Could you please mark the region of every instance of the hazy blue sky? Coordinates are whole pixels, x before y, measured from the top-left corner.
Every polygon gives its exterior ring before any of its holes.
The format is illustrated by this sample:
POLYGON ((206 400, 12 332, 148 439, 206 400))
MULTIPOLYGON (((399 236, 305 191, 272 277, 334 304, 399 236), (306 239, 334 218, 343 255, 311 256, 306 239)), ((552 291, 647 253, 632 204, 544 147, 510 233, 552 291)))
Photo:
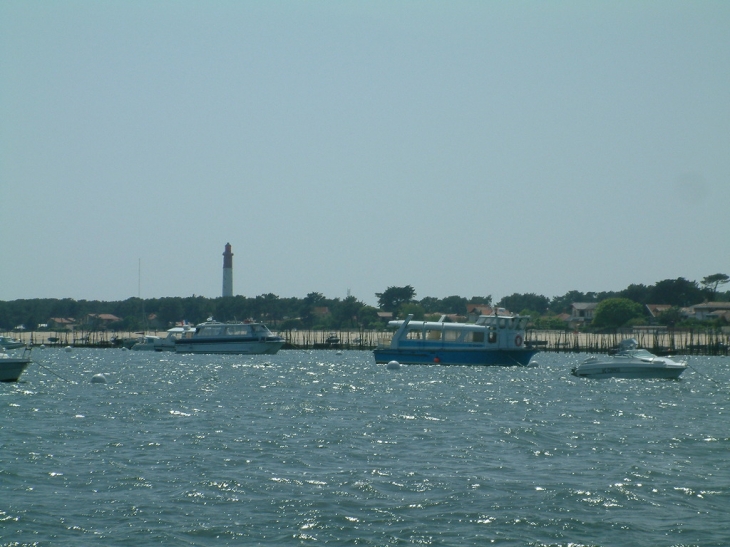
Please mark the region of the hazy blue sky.
POLYGON ((314 290, 332 298, 350 294, 372 305, 387 286, 413 285, 419 298, 536 292, 551 297, 573 290, 604 291, 680 277, 698 281, 710 273, 730 273, 730 1, 465 2, 17 1, 0 2, 0 300, 43 297, 112 300, 168 296, 221 296, 223 245, 233 244, 235 294, 303 297, 314 290))

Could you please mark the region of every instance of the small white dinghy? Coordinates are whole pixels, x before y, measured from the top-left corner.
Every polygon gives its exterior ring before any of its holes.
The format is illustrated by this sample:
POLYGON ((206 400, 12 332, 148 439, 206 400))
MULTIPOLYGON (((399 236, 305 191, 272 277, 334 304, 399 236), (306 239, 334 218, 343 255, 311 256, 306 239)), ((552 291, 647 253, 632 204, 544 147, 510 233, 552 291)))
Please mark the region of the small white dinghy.
POLYGON ((599 357, 593 356, 586 359, 578 366, 572 369, 573 376, 601 379, 613 377, 624 378, 646 378, 677 379, 687 367, 687 363, 683 361, 675 361, 666 357, 659 357, 644 349, 638 349, 638 343, 634 338, 624 340, 620 343, 617 352, 613 355, 599 357))

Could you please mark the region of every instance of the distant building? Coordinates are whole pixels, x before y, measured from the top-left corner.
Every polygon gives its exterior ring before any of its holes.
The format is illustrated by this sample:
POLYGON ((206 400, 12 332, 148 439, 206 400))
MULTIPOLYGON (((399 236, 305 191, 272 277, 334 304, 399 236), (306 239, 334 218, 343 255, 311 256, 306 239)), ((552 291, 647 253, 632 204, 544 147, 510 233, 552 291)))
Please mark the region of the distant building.
POLYGON ((65 330, 73 330, 77 323, 75 319, 71 318, 51 318, 49 321, 49 328, 56 331, 65 330))
POLYGON ((703 320, 716 319, 720 317, 724 317, 726 312, 730 312, 730 302, 706 302, 691 307, 691 310, 695 319, 702 321, 703 320))
POLYGON ((572 304, 571 311, 570 322, 575 325, 582 324, 589 324, 593 319, 597 303, 583 303, 577 302, 572 304))
POLYGON ((113 323, 121 321, 122 319, 112 314, 103 314, 87 314, 87 324, 92 326, 101 327, 105 327, 113 323))
POLYGON ((561 313, 556 316, 556 318, 560 320, 566 322, 564 323, 569 323, 571 319, 571 315, 567 313, 561 313))
POLYGON ((483 304, 467 304, 467 321, 473 323, 478 319, 480 315, 492 315, 494 310, 491 306, 483 304))
POLYGON ((646 307, 649 312, 650 316, 650 321, 655 324, 659 317, 659 316, 669 310, 673 306, 669 305, 647 304, 646 307))

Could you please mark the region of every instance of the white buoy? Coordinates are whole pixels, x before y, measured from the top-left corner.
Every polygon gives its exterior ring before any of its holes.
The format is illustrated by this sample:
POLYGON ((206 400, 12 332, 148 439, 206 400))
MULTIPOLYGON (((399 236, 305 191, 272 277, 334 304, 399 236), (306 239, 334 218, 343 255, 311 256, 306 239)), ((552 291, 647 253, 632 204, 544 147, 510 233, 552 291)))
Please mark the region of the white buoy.
POLYGON ((398 370, 400 367, 400 363, 397 361, 393 360, 387 363, 387 369, 390 370, 398 370))
POLYGON ((101 383, 106 384, 107 380, 104 374, 99 373, 94 375, 91 380, 91 383, 101 383))
POLYGON ((528 365, 528 367, 535 367, 539 366, 539 365, 538 361, 534 360, 531 360, 528 365))
POLYGON ((70 346, 66 346, 65 349, 66 352, 70 352, 72 351, 72 347, 69 345, 70 346))

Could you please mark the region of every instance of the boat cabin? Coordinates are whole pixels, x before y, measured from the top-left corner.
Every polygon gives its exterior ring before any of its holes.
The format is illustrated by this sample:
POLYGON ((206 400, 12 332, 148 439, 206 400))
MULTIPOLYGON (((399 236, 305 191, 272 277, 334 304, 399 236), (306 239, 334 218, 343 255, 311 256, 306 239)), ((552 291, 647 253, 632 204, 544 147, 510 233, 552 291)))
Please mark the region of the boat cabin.
POLYGON ((417 347, 430 347, 436 345, 469 348, 485 347, 504 348, 518 348, 523 345, 525 328, 530 318, 526 316, 500 316, 496 315, 480 316, 476 323, 449 323, 442 321, 435 322, 423 321, 412 321, 410 314, 407 319, 389 322, 389 326, 398 328, 392 337, 391 348, 417 347))
POLYGON ((258 323, 251 323, 247 322, 239 323, 223 323, 216 321, 207 321, 196 326, 194 336, 197 337, 252 337, 257 338, 269 336, 271 333, 265 325, 258 323))

